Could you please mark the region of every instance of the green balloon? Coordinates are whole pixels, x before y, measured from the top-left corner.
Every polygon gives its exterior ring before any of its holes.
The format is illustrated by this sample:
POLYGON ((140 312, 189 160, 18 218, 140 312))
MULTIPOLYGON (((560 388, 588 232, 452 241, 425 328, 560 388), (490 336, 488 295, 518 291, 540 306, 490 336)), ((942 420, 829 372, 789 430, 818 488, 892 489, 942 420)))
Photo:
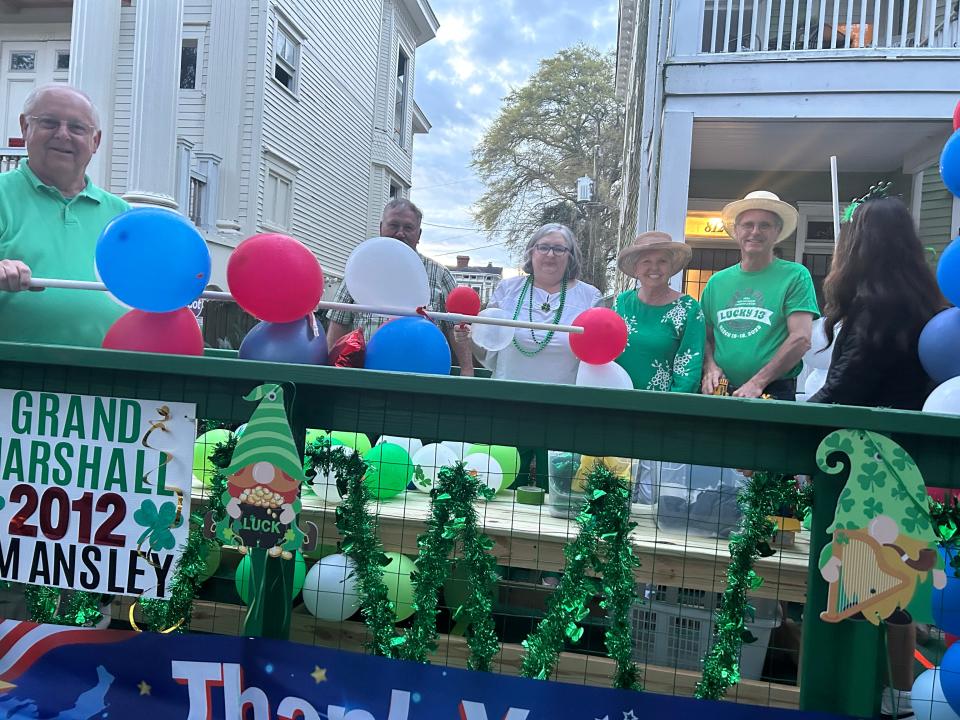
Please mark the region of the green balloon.
POLYGON ((233 435, 230 431, 223 429, 215 429, 200 435, 196 440, 194 445, 193 466, 193 475, 205 485, 210 485, 216 468, 209 460, 209 456, 214 450, 218 444, 227 442, 233 435))
MULTIPOLYGON (((250 572, 251 560, 249 556, 245 555, 237 568, 235 576, 235 586, 238 594, 241 600, 245 605, 249 604, 250 598, 250 572)), ((306 564, 303 556, 300 552, 296 552, 294 558, 295 567, 294 567, 293 590, 291 600, 296 598, 302 589, 306 573, 306 564)))
POLYGON ((465 561, 459 560, 450 564, 450 573, 444 582, 443 587, 445 605, 453 612, 469 600, 469 570, 465 561))
POLYGON ((408 618, 414 613, 413 601, 414 593, 411 575, 416 569, 415 562, 405 555, 389 551, 386 555, 392 561, 383 568, 383 580, 386 586, 388 598, 395 606, 396 621, 399 622, 408 618))
POLYGON ((470 447, 465 455, 476 453, 487 454, 497 461, 503 473, 502 478, 501 490, 508 488, 515 482, 520 469, 520 457, 516 448, 505 446, 477 444, 470 447))
POLYGON ((204 582, 214 576, 220 565, 222 556, 221 546, 218 544, 213 544, 208 551, 205 560, 205 566, 199 577, 199 582, 204 582))
POLYGON ((333 445, 339 444, 357 451, 362 456, 370 450, 372 446, 370 441, 366 434, 359 432, 335 431, 329 432, 324 430, 308 429, 306 432, 306 442, 309 443, 320 438, 329 436, 333 445))
POLYGON ((373 448, 363 455, 363 459, 369 466, 364 478, 365 483, 375 497, 379 500, 384 500, 399 494, 405 490, 412 479, 414 470, 410 456, 404 448, 391 443, 384 443, 373 448))

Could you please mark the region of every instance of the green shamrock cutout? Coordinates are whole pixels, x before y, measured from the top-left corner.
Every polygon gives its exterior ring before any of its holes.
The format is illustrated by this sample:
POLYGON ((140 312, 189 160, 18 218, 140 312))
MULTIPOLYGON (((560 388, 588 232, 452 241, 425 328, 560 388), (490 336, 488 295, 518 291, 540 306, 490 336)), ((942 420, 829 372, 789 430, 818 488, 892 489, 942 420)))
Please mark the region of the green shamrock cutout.
POLYGON ((148 499, 143 501, 140 507, 134 514, 134 520, 145 529, 138 541, 138 545, 142 545, 147 539, 149 551, 163 550, 171 550, 177 545, 171 529, 182 526, 183 517, 177 518, 176 504, 172 502, 165 502, 158 508, 152 500, 148 499))

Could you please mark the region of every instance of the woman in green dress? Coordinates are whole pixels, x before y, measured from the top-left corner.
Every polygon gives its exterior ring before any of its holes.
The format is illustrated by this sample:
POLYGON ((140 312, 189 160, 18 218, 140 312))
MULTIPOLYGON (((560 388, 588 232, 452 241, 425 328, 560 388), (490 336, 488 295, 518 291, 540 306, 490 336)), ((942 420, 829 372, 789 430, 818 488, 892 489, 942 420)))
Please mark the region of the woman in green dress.
POLYGON ((617 295, 613 308, 624 320, 629 332, 627 347, 617 361, 629 373, 635 389, 677 392, 699 392, 705 334, 704 318, 698 301, 669 287, 669 280, 689 263, 693 253, 686 243, 673 242, 668 234, 657 231, 641 233, 631 245, 623 249, 618 256, 618 267, 622 272, 638 281, 638 286, 617 295))

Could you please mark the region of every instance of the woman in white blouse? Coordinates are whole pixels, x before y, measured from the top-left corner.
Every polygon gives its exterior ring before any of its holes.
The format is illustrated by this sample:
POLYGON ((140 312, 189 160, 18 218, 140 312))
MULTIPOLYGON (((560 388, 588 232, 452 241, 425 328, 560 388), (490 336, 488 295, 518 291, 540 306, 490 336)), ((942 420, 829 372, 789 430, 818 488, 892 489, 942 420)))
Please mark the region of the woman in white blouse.
MULTIPOLYGON (((582 312, 598 304, 602 296, 597 288, 578 279, 581 267, 581 252, 572 231, 564 225, 553 223, 542 226, 532 235, 525 248, 522 267, 525 275, 501 280, 487 306, 503 309, 514 319, 533 322, 569 325, 582 312)), ((494 378, 556 384, 575 384, 579 361, 571 351, 566 333, 518 328, 509 346, 497 352, 489 352, 473 344, 473 352, 487 368, 491 369, 494 378)), ((530 484, 526 471, 534 451, 521 448, 521 473, 515 486, 530 484)), ((546 452, 537 451, 537 484, 546 487, 546 452)), ((463 328, 454 333, 458 342, 466 342, 470 331, 463 328)))

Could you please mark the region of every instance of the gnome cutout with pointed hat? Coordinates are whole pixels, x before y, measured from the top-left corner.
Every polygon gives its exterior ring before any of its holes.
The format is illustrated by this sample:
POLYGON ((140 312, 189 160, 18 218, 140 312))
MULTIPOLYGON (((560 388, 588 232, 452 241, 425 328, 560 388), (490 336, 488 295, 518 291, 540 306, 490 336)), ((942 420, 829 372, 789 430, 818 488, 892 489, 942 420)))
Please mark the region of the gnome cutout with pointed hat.
POLYGON ((300 485, 306 481, 285 411, 282 388, 276 384, 265 384, 256 388, 243 399, 259 403, 236 446, 229 466, 222 471, 227 478, 227 488, 221 497, 227 514, 217 525, 217 534, 223 542, 237 544, 243 554, 250 548, 266 549, 271 557, 291 558, 294 551, 302 550, 305 535, 297 525, 297 517, 301 509, 300 485))

